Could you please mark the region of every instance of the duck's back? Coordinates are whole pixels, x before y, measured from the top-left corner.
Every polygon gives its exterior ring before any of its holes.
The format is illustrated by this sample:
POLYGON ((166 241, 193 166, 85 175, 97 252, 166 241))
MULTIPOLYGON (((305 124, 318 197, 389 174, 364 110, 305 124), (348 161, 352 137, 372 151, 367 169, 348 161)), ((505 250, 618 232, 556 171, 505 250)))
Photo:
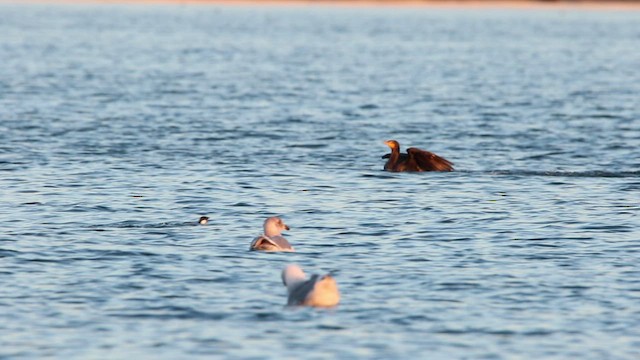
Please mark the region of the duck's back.
POLYGON ((294 251, 293 247, 290 244, 284 237, 280 236, 276 236, 268 237, 264 235, 260 235, 253 240, 250 247, 250 250, 273 251, 294 251))
POLYGON ((339 302, 339 293, 335 279, 328 275, 322 276, 314 275, 308 280, 302 282, 290 291, 288 299, 288 305, 302 305, 320 307, 331 307, 337 305, 339 302))
POLYGON ((277 235, 278 236, 274 236, 270 237, 271 240, 278 245, 281 249, 286 250, 293 250, 293 248, 291 245, 283 236, 277 235))

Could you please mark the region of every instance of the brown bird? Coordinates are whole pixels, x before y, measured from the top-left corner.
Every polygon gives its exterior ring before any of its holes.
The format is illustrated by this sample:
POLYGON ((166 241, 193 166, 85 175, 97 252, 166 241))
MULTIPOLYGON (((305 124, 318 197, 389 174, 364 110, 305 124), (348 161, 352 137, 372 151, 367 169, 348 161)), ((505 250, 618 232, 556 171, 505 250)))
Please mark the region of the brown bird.
POLYGON ((398 142, 394 140, 389 140, 384 143, 391 148, 391 153, 383 156, 383 158, 388 158, 388 159, 384 166, 384 171, 397 172, 402 172, 441 171, 453 171, 453 163, 431 152, 416 148, 408 148, 406 154, 400 154, 400 146, 398 142))

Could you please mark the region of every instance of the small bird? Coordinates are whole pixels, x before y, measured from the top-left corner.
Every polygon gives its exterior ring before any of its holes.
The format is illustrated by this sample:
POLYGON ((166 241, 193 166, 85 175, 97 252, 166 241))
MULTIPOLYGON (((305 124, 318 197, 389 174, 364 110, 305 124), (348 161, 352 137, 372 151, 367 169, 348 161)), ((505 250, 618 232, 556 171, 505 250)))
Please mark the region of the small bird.
POLYGON ((275 251, 285 251, 294 252, 295 250, 285 238, 280 233, 284 230, 290 230, 290 227, 285 224, 279 217, 270 217, 265 220, 263 225, 264 233, 253 240, 250 246, 250 250, 275 251))
POLYGON ((209 217, 203 216, 201 216, 198 222, 201 225, 206 225, 208 223, 209 217))
POLYGON ((313 275, 307 280, 304 271, 297 265, 287 265, 282 272, 281 276, 283 283, 287 288, 288 292, 288 300, 287 305, 299 305, 317 307, 331 307, 336 306, 339 302, 340 296, 336 281, 331 275, 313 275))
POLYGON ((383 156, 382 158, 389 158, 384 166, 384 171, 397 172, 410 172, 433 171, 453 171, 453 163, 431 152, 416 148, 408 148, 406 154, 400 154, 400 144, 395 140, 389 140, 384 143, 391 149, 391 153, 383 156))

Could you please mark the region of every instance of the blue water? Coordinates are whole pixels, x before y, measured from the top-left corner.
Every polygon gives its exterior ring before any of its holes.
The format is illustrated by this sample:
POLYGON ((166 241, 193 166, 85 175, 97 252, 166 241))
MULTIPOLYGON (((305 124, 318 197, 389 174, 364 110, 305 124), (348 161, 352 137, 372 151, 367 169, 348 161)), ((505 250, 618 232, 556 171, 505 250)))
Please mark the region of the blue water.
POLYGON ((78 5, 3 5, 0 13, 0 358, 121 359, 239 358, 572 359, 639 359, 640 353, 640 12, 557 10, 527 11, 367 8, 78 5), (288 309, 279 271, 288 263, 297 263, 310 273, 335 272, 343 298, 340 306, 332 310, 288 309), (383 173, 384 140, 394 138, 406 145, 428 149, 455 162, 456 173, 383 173), (280 215, 292 229, 286 235, 298 253, 253 253, 247 247, 267 216, 280 215), (195 224, 202 214, 212 218, 206 227, 195 224))

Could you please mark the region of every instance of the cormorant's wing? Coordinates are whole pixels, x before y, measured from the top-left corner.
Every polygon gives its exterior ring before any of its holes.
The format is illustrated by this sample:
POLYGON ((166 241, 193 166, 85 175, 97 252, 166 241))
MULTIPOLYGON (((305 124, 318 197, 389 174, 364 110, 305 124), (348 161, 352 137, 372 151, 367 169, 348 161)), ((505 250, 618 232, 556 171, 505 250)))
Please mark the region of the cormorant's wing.
POLYGON ((407 152, 410 159, 411 157, 422 171, 453 171, 453 163, 431 152, 423 150, 416 148, 408 148, 407 152))
MULTIPOLYGON (((408 158, 408 154, 401 153, 399 158, 401 162, 402 161, 406 161, 408 158)), ((382 159, 386 159, 390 158, 391 153, 382 156, 382 159)))

